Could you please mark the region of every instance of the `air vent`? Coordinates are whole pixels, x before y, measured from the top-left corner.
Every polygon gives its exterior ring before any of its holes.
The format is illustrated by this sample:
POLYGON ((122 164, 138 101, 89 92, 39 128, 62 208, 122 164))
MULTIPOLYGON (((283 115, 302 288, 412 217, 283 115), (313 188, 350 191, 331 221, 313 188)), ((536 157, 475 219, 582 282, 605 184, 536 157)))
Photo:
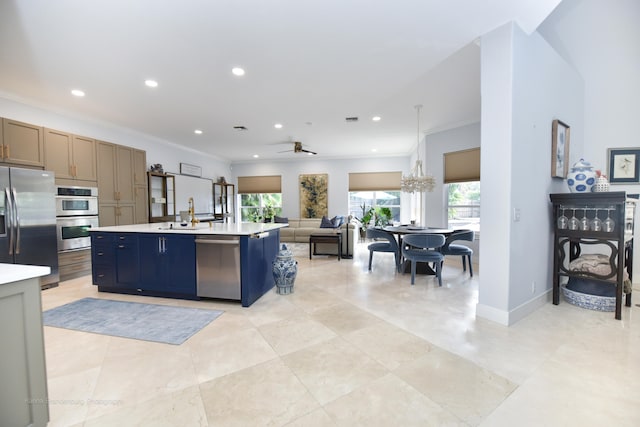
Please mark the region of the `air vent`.
POLYGON ((346 117, 345 121, 346 120, 348 122, 356 122, 358 121, 358 117, 346 117))
POLYGON ((233 127, 235 130, 242 131, 246 131, 249 129, 244 126, 235 126, 233 127))

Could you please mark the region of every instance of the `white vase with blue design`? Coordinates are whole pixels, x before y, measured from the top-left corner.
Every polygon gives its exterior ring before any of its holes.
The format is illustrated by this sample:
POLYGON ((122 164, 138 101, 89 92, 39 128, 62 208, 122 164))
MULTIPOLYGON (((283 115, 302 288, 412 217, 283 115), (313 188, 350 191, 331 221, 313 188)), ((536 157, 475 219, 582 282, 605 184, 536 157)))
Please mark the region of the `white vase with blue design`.
POLYGON ((279 294, 288 294, 293 293, 294 284, 297 273, 297 262, 293 257, 292 253, 285 244, 282 244, 281 249, 273 262, 273 266, 272 270, 277 292, 279 294))
POLYGON ((571 192, 576 193, 584 193, 591 192, 593 187, 596 182, 597 176, 595 169, 591 164, 583 159, 580 159, 580 161, 576 162, 570 170, 567 177, 567 183, 571 192))

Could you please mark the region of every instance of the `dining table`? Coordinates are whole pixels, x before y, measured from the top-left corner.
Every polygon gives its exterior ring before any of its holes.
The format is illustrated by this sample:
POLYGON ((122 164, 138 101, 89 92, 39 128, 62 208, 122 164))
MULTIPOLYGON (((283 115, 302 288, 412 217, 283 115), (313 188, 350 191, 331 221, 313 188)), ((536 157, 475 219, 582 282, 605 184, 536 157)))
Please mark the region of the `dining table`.
MULTIPOLYGON (((401 261, 401 272, 405 273, 409 273, 411 270, 410 262, 402 259, 402 240, 404 235, 409 234, 440 234, 445 236, 445 238, 452 234, 454 231, 453 229, 437 227, 422 226, 410 224, 410 225, 405 224, 403 225, 391 225, 383 227, 384 230, 395 235, 398 242, 398 248, 399 252, 398 257, 401 261)), ((436 273, 428 263, 420 262, 416 266, 416 274, 436 275, 436 273)))

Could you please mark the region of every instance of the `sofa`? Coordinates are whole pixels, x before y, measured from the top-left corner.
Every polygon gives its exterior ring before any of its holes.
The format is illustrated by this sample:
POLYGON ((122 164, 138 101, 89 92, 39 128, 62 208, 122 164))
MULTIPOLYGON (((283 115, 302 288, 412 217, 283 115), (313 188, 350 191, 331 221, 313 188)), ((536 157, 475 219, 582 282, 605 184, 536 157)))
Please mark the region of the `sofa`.
MULTIPOLYGON (((336 228, 320 228, 322 220, 319 218, 288 218, 288 227, 280 228, 280 241, 284 243, 309 243, 309 236, 312 234, 331 234, 336 232, 336 228)), ((342 231, 342 255, 353 255, 355 242, 355 234, 358 229, 357 224, 345 222, 337 228, 342 231), (348 244, 346 235, 349 239, 348 244)), ((315 248, 318 254, 338 255, 336 245, 328 243, 318 243, 315 248)))

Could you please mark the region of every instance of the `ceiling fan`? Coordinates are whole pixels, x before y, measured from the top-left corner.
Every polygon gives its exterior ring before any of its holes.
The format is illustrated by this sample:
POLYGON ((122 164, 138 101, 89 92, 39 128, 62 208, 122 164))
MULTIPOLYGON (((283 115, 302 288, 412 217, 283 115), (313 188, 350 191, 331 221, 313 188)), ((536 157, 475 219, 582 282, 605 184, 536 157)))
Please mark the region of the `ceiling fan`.
POLYGON ((316 152, 305 149, 302 146, 302 142, 296 141, 293 142, 294 145, 294 149, 293 150, 289 150, 283 151, 281 153, 293 151, 295 153, 306 153, 310 155, 317 155, 317 153, 316 152))

